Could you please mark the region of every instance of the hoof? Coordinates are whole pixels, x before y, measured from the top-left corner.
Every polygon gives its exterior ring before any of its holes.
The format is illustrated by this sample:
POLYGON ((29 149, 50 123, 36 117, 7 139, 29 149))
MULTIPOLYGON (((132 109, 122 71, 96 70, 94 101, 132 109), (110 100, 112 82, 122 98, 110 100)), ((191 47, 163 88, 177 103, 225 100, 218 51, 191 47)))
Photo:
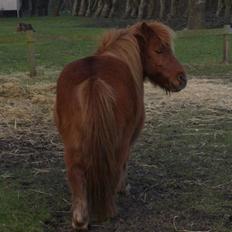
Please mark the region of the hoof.
POLYGON ((75 231, 88 231, 88 222, 80 222, 73 220, 72 222, 72 226, 75 231))
POLYGON ((89 217, 80 215, 78 211, 74 211, 73 213, 72 226, 74 230, 79 231, 87 231, 88 229, 88 222, 89 224, 88 218, 89 217))
POLYGON ((123 195, 129 196, 130 194, 131 187, 130 184, 127 184, 123 186, 119 191, 120 194, 125 194, 123 195))

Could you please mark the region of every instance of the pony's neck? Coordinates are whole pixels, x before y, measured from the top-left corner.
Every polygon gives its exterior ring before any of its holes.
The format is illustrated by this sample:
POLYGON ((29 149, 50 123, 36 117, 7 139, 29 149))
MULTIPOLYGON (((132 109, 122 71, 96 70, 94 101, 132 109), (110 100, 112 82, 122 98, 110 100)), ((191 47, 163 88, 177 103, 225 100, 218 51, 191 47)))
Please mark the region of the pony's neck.
POLYGON ((143 70, 141 58, 140 53, 140 49, 136 39, 133 34, 128 31, 116 31, 111 33, 117 33, 117 34, 110 37, 110 35, 106 36, 103 41, 102 46, 98 49, 97 54, 102 55, 108 55, 117 58, 125 63, 129 68, 135 83, 136 88, 138 92, 139 93, 143 92, 143 70))

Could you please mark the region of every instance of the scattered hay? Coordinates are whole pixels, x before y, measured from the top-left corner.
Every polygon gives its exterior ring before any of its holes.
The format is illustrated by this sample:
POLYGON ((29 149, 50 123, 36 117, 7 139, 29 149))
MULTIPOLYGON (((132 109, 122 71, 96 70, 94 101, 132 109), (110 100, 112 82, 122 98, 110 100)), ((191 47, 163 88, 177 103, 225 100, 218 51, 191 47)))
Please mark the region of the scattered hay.
MULTIPOLYGON (((22 75, 20 80, 16 78, 17 74, 12 77, 0 76, 0 118, 1 122, 0 126, 15 128, 16 123, 18 129, 20 125, 28 124, 32 126, 35 122, 50 124, 53 120, 53 110, 56 87, 55 83, 43 83, 25 84, 25 80, 29 77, 22 75)), ((232 113, 232 83, 226 83, 222 80, 194 79, 195 78, 189 80, 187 88, 179 93, 173 93, 170 95, 166 95, 160 88, 156 88, 147 82, 145 85, 145 93, 146 115, 147 121, 153 118, 154 114, 160 118, 167 117, 167 112, 169 114, 186 108, 190 111, 197 108, 203 108, 212 111, 212 114, 217 116, 216 111, 221 110, 226 113, 232 113)), ((7 131, 3 129, 4 133, 7 131)))
POLYGON ((20 75, 19 74, 12 76, 0 76, 0 137, 3 137, 10 133, 12 134, 12 131, 26 129, 29 127, 33 127, 34 124, 39 121, 40 123, 45 125, 52 122, 53 118, 52 112, 54 103, 56 86, 55 83, 46 83, 42 84, 32 83, 35 81, 30 79, 31 83, 28 82, 29 78, 25 75, 20 75))
POLYGON ((52 97, 50 98, 46 96, 40 94, 32 96, 31 100, 33 104, 51 104, 53 102, 53 98, 52 97))
POLYGON ((24 90, 21 87, 18 81, 16 80, 15 82, 9 81, 11 82, 2 83, 0 86, 0 96, 7 97, 15 97, 22 96, 24 94, 24 90))
POLYGON ((170 95, 166 95, 160 88, 155 88, 149 83, 145 83, 145 100, 146 108, 148 116, 152 117, 153 113, 161 115, 168 111, 170 112, 179 111, 184 108, 188 108, 190 110, 198 108, 203 108, 213 112, 211 113, 215 115, 215 111, 220 110, 228 113, 232 112, 232 83, 226 83, 220 79, 213 80, 205 79, 190 79, 186 88, 178 93, 171 93, 170 95))

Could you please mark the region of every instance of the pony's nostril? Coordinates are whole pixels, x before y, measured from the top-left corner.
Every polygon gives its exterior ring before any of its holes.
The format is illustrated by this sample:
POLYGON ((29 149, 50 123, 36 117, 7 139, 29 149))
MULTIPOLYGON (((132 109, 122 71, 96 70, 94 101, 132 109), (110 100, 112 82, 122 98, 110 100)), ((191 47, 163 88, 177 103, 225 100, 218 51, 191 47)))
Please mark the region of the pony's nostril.
POLYGON ((182 89, 186 86, 187 82, 187 79, 184 73, 179 74, 177 77, 178 82, 179 80, 179 88, 182 89))
POLYGON ((186 82, 186 76, 184 74, 180 74, 179 76, 178 74, 177 80, 181 82, 186 82))
POLYGON ((184 74, 180 74, 179 76, 178 74, 177 80, 179 81, 180 85, 185 86, 187 82, 187 79, 185 75, 184 74))

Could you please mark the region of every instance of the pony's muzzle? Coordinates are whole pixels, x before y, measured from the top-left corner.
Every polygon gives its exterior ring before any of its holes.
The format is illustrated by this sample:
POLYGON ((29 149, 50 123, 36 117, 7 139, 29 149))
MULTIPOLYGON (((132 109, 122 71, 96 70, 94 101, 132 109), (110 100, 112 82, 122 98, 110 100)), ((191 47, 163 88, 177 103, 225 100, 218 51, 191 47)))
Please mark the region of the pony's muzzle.
POLYGON ((185 74, 183 73, 182 73, 177 76, 178 83, 179 81, 179 87, 178 85, 177 91, 179 91, 185 88, 187 84, 187 78, 185 74))

